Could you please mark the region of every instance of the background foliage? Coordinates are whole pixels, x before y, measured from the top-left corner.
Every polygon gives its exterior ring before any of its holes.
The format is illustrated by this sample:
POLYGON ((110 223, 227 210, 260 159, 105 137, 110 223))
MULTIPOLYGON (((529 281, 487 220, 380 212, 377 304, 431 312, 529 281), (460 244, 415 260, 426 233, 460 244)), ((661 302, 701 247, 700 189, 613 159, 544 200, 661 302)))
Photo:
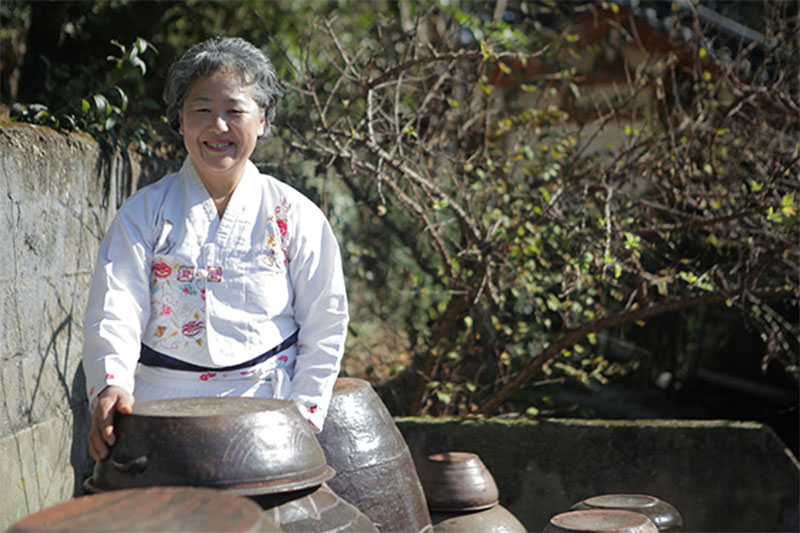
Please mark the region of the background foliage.
MULTIPOLYGON (((481 2, 139 2, 112 0, 91 2, 2 2, 2 97, 16 119, 89 132, 110 145, 129 144, 161 157, 180 157, 181 147, 165 126, 157 103, 169 63, 194 42, 218 34, 243 36, 269 52, 288 88, 273 140, 258 156, 261 167, 301 188, 324 207, 341 237, 354 313, 346 369, 374 381, 395 414, 592 414, 591 403, 579 402, 582 412, 570 411, 570 394, 622 382, 628 389, 676 395, 703 376, 706 390, 720 371, 781 389, 796 387, 798 372, 798 77, 797 6, 794 2, 677 4, 641 1, 635 14, 627 3, 481 2), (705 7, 742 16, 764 39, 745 39, 706 25, 702 16, 705 7), (669 22, 657 31, 678 45, 630 64, 621 49, 649 50, 640 20, 669 22), (624 73, 611 94, 592 91, 593 75, 614 71, 624 73), (602 33, 587 32, 586 19, 611 21, 602 33)), ((776 408, 796 418, 796 399, 776 408)))

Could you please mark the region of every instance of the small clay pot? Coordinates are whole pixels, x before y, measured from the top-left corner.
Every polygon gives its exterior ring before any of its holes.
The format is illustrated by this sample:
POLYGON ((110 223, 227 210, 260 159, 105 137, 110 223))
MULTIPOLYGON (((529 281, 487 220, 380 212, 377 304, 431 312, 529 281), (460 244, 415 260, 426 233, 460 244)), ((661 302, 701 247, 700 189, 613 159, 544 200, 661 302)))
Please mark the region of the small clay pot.
POLYGON ((649 518, 661 532, 683 532, 683 520, 677 509, 669 503, 652 496, 641 494, 607 494, 590 497, 572 506, 572 510, 593 509, 611 509, 624 510, 641 513, 649 518))
POLYGON ((590 510, 575 510, 558 514, 551 518, 544 530, 547 533, 658 533, 658 529, 652 521, 642 514, 630 511, 589 509, 590 510))
POLYGON ((491 508, 499 502, 498 488, 491 474, 478 456, 473 453, 452 451, 428 456, 421 469, 420 477, 430 510, 447 512, 460 511, 471 511, 491 508))

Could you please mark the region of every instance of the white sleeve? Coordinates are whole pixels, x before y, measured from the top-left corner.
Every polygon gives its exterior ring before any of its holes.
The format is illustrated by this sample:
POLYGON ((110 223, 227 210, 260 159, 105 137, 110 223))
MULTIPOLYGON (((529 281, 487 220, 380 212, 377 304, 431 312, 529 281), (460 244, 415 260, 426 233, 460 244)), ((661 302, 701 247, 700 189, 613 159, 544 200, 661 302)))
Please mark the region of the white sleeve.
POLYGON ((150 308, 149 287, 149 271, 151 260, 151 247, 147 245, 139 225, 120 211, 107 231, 100 247, 84 318, 83 364, 87 380, 87 392, 91 403, 106 386, 117 385, 132 393, 134 389, 134 374, 139 357, 142 333, 149 317, 150 308))
POLYGON ((294 242, 290 255, 289 269, 295 295, 294 310, 299 332, 296 361, 289 400, 294 400, 304 417, 321 432, 331 398, 333 387, 339 372, 341 360, 343 356, 349 318, 346 292, 339 247, 331 228, 321 211, 314 207, 304 214, 301 220, 296 220, 299 238, 294 242))

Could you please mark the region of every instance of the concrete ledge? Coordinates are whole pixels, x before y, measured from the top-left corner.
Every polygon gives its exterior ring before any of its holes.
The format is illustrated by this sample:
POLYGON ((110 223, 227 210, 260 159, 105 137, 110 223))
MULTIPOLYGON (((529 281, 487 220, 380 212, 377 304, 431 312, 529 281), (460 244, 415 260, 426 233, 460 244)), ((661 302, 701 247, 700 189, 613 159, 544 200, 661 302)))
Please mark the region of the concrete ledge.
POLYGON ((547 419, 542 421, 468 420, 400 418, 396 420, 418 466, 427 454, 445 451, 467 451, 477 453, 493 474, 500 490, 501 504, 514 514, 530 531, 542 531, 550 517, 586 497, 606 493, 646 493, 676 505, 683 517, 686 531, 798 531, 800 465, 770 428, 759 423, 722 421, 600 421, 547 419))
POLYGON ((2 513, 0 513, 0 529, 4 529, 27 515, 69 499, 74 495, 77 475, 78 482, 82 481, 82 472, 76 472, 70 465, 70 459, 73 436, 73 426, 72 417, 68 414, 63 417, 52 418, 46 422, 22 430, 0 439, 0 455, 3 459, 3 466, 0 470, 0 486, 2 490, 2 513))

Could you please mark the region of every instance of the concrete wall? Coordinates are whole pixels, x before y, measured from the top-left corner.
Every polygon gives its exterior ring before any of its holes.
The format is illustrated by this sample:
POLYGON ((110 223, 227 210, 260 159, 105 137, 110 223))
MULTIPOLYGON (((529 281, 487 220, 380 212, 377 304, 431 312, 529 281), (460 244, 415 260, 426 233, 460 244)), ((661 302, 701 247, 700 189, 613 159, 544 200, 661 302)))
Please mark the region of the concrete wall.
POLYGON ((465 451, 477 453, 496 479, 502 504, 531 531, 542 531, 551 516, 570 509, 571 505, 589 496, 610 493, 643 493, 658 497, 674 505, 682 514, 686 531, 798 531, 800 465, 770 428, 757 423, 718 421, 602 421, 548 420, 539 422, 487 420, 462 421, 403 418, 396 420, 419 469, 428 454, 447 451, 465 451))
POLYGON ((163 173, 161 164, 126 153, 105 154, 89 136, 78 134, 65 136, 46 128, 0 121, 0 300, 0 459, 0 531, 27 514, 71 497, 79 488, 89 464, 86 439, 88 416, 83 374, 80 364, 82 341, 82 316, 98 245, 118 206, 133 190, 163 173))

